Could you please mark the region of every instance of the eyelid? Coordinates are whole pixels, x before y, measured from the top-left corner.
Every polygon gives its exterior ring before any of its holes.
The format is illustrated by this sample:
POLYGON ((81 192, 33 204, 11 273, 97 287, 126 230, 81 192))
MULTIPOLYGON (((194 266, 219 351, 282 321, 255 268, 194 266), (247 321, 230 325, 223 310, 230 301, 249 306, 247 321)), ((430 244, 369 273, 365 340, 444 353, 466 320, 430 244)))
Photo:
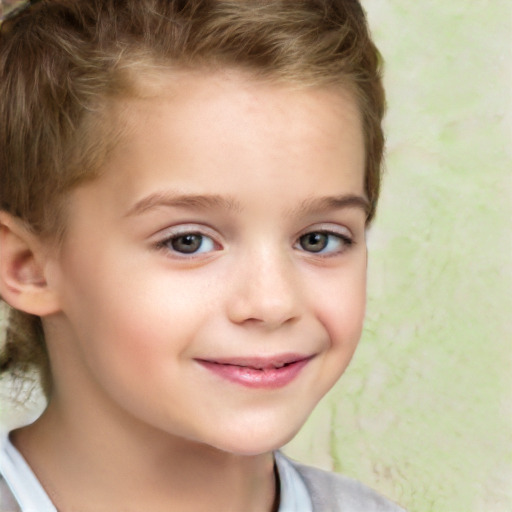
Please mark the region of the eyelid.
POLYGON ((311 225, 301 231, 296 238, 298 239, 303 236, 309 233, 315 232, 319 232, 323 233, 336 235, 353 240, 354 236, 351 230, 345 226, 339 224, 333 223, 320 223, 311 225))
POLYGON ((155 237, 176 236, 192 233, 204 234, 206 236, 214 237, 218 238, 219 236, 218 232, 212 228, 206 225, 192 222, 190 223, 185 223, 181 222, 175 225, 169 226, 161 230, 153 236, 155 237))

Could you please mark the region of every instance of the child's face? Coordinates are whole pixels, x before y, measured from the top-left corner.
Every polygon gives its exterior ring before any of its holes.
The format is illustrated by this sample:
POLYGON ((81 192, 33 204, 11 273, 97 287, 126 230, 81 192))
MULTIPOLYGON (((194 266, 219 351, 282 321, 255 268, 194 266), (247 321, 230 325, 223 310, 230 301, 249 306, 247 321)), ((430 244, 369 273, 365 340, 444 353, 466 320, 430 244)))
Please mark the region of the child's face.
POLYGON ((75 399, 93 404, 95 421, 111 416, 135 420, 140 424, 228 451, 249 454, 266 452, 287 442, 298 430, 316 404, 343 373, 355 349, 361 333, 365 304, 366 251, 365 238, 364 146, 358 111, 349 96, 323 89, 300 90, 255 82, 239 74, 181 76, 179 86, 157 98, 125 101, 120 119, 129 123, 129 133, 111 156, 102 177, 70 193, 67 239, 58 255, 48 267, 49 283, 57 290, 62 314, 54 316, 49 342, 58 387, 78 393, 75 399))

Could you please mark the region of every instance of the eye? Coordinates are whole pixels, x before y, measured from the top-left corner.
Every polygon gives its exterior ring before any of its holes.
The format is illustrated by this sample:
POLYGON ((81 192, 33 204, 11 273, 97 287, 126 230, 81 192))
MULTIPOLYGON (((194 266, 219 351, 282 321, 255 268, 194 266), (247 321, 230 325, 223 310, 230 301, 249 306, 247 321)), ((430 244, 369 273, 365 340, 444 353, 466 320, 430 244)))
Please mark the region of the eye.
POLYGON ((315 232, 310 232, 300 237, 298 241, 298 246, 303 250, 312 253, 333 254, 342 252, 349 246, 353 244, 353 241, 350 237, 336 233, 321 231, 317 231, 315 232))
POLYGON ((158 246, 182 254, 198 254, 210 252, 217 249, 216 244, 212 238, 203 234, 191 232, 189 233, 185 233, 173 236, 159 243, 158 246))

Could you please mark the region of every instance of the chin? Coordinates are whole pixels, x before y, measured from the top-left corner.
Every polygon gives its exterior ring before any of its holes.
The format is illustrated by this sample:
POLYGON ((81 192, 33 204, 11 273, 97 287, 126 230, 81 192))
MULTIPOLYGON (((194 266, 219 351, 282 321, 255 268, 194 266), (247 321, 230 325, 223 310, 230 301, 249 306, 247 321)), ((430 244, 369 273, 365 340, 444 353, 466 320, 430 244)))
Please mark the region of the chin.
POLYGON ((272 452, 279 449, 292 440, 298 432, 302 426, 303 422, 297 425, 287 425, 285 429, 281 426, 272 426, 268 424, 258 429, 256 425, 249 428, 241 428, 238 430, 231 429, 223 435, 221 439, 212 440, 210 445, 222 451, 241 456, 255 456, 272 452))

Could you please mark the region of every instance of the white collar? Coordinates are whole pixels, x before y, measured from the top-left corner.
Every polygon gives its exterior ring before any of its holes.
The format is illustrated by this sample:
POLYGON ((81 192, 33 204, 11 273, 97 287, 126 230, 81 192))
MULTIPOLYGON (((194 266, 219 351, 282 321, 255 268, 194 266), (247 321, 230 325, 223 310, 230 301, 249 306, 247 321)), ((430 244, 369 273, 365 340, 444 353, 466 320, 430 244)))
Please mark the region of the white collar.
POLYGON ((280 504, 278 512, 313 512, 313 508, 310 495, 304 482, 298 472, 288 459, 281 453, 278 450, 275 454, 275 459, 277 466, 280 482, 280 504))

